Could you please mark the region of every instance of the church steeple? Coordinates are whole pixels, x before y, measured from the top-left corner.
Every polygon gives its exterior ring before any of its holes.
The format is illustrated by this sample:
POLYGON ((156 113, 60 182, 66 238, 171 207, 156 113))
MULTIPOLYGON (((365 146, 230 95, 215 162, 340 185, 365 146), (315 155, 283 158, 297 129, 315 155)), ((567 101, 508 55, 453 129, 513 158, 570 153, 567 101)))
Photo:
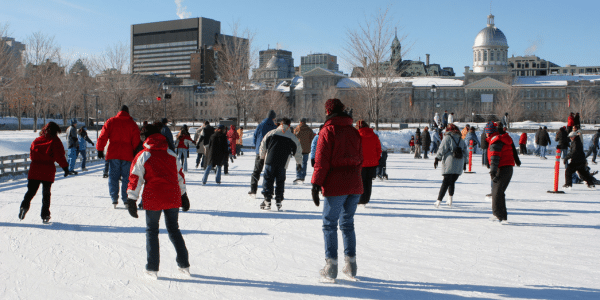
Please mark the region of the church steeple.
POLYGON ((397 29, 396 27, 395 36, 395 37, 392 42, 391 49, 391 56, 390 60, 393 62, 399 62, 402 60, 401 53, 401 45, 399 40, 397 36, 397 29))

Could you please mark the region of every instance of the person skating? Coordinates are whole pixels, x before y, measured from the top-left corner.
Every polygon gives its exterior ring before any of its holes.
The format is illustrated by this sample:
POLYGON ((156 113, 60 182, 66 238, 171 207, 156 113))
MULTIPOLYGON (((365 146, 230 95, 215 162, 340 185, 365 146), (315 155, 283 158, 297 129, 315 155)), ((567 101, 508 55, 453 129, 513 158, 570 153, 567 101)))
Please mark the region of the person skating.
POLYGON ((83 126, 79 129, 78 134, 78 145, 79 143, 78 155, 81 154, 82 158, 82 164, 81 162, 82 171, 87 171, 86 167, 87 155, 87 143, 91 143, 93 147, 95 145, 88 136, 85 125, 83 126))
POLYGON ((574 117, 573 122, 573 126, 576 126, 579 130, 581 127, 580 114, 581 113, 577 112, 574 117))
MULTIPOLYGON (((464 141, 467 146, 467 149, 470 145, 470 142, 473 141, 473 154, 476 154, 476 150, 480 144, 480 141, 479 143, 475 130, 475 126, 471 127, 469 133, 467 133, 466 137, 464 140, 464 141)), ((468 162, 468 158, 466 161, 468 162)))
POLYGON ((540 142, 540 138, 542 134, 543 129, 540 125, 534 136, 534 140, 535 146, 534 155, 539 157, 540 155, 541 147, 539 143, 540 142))
POLYGON ((441 123, 442 128, 446 128, 448 124, 448 114, 446 109, 442 117, 442 125, 441 123))
MULTIPOLYGON (((379 180, 388 180, 388 175, 386 172, 387 163, 388 151, 387 147, 381 142, 380 146, 381 148, 381 156, 379 160, 378 165, 376 168, 376 175, 379 180)), ((435 136, 435 131, 434 134, 435 136)))
POLYGON ((539 136, 539 139, 538 144, 540 148, 540 159, 546 159, 547 146, 551 145, 551 140, 547 131, 547 127, 545 126, 544 126, 539 136))
POLYGON ((423 157, 424 159, 428 159, 428 152, 430 148, 431 142, 431 138, 428 125, 426 126, 423 131, 421 137, 422 142, 422 146, 421 148, 423 153, 423 157))
POLYGON ((357 273, 356 254, 356 239, 354 227, 354 216, 360 196, 364 191, 360 174, 363 161, 362 144, 360 134, 352 125, 352 118, 344 112, 344 104, 338 99, 330 99, 325 102, 326 118, 323 128, 320 132, 316 153, 315 166, 312 178, 312 197, 316 206, 320 205, 319 192, 324 195, 323 220, 323 230, 325 245, 325 254, 326 266, 319 272, 324 281, 333 282, 337 276, 338 270, 338 241, 337 232, 338 220, 343 239, 345 262, 343 273, 354 279, 357 273))
POLYGON ((161 134, 166 137, 168 145, 170 150, 176 153, 176 147, 175 147, 173 135, 171 131, 168 126, 169 120, 166 118, 164 118, 160 121, 163 125, 161 130, 161 134))
POLYGON ((145 273, 156 280, 159 269, 160 254, 159 249, 159 221, 163 212, 169 237, 176 251, 176 261, 180 272, 189 276, 189 255, 183 237, 179 228, 178 218, 180 206, 184 212, 189 210, 190 204, 186 191, 185 180, 182 168, 175 153, 169 149, 167 139, 161 132, 162 122, 155 122, 154 124, 145 126, 142 131, 147 138, 144 143, 144 150, 138 153, 133 162, 129 176, 127 193, 128 197, 128 210, 131 217, 138 218, 136 202, 143 187, 142 199, 146 217, 146 240, 147 262, 145 268, 145 273))
POLYGON ((435 111, 434 118, 434 128, 437 128, 442 125, 441 122, 439 114, 436 112, 435 111))
POLYGON ((180 131, 176 136, 175 141, 177 144, 176 152, 179 159, 182 165, 184 173, 188 171, 187 162, 190 146, 195 145, 190 135, 188 130, 187 125, 183 125, 182 129, 180 131))
POLYGON ((408 145, 409 143, 410 150, 411 152, 409 153, 415 153, 416 149, 415 151, 415 139, 414 135, 412 135, 410 140, 409 141, 408 145))
POLYGON ((461 137, 464 141, 466 138, 466 137, 470 130, 470 125, 468 124, 466 124, 464 128, 460 131, 461 137))
MULTIPOLYGON (((357 128, 361 137, 362 143, 363 161, 361 173, 361 177, 363 185, 363 193, 361 196, 358 204, 364 206, 369 203, 372 191, 372 182, 376 174, 376 169, 379 163, 382 151, 381 148, 381 142, 378 136, 374 133, 373 129, 369 128, 367 122, 363 120, 358 120, 355 127, 357 128)), ((426 134, 426 131, 422 132, 426 134)))
POLYGON ((509 128, 509 114, 506 112, 502 118, 501 123, 504 128, 505 128, 505 130, 509 128))
POLYGON ((237 131, 239 137, 236 142, 236 155, 243 155, 243 149, 242 151, 243 141, 243 131, 244 129, 241 125, 240 127, 237 131))
POLYGON ((55 161, 63 169, 65 177, 69 175, 68 164, 65 158, 65 151, 63 145, 58 136, 61 131, 60 127, 54 122, 50 122, 41 129, 38 137, 32 143, 30 149, 30 159, 31 161, 28 173, 28 177, 27 191, 21 203, 18 218, 23 220, 30 207, 31 201, 38 191, 40 184, 42 185, 42 201, 41 218, 44 223, 48 223, 51 217, 50 209, 51 197, 51 186, 54 181, 56 172, 55 161))
POLYGON ((250 197, 255 198, 257 193, 258 185, 260 178, 264 165, 264 160, 260 158, 260 146, 263 139, 266 134, 272 130, 277 128, 274 122, 276 117, 276 111, 270 110, 267 115, 267 116, 257 127, 254 132, 253 137, 253 141, 255 148, 256 152, 255 163, 252 175, 251 176, 250 190, 248 193, 250 197))
POLYGON ((236 158, 236 150, 237 140, 241 138, 240 137, 238 134, 237 130, 235 129, 235 125, 230 125, 230 130, 226 133, 231 149, 231 154, 233 158, 236 158))
POLYGON ((200 139, 203 127, 202 126, 198 128, 197 128, 194 135, 193 139, 195 146, 197 150, 197 155, 196 159, 195 168, 197 169, 201 161, 201 159, 204 154, 204 146, 200 139))
POLYGON ((199 140, 200 144, 202 144, 204 156, 201 163, 202 169, 206 169, 207 163, 207 157, 209 144, 211 136, 215 133, 215 128, 211 126, 209 122, 205 121, 199 140))
POLYGON ((202 180, 202 184, 205 185, 207 181, 210 172, 212 171, 213 167, 216 167, 216 183, 219 184, 221 183, 221 172, 224 161, 228 160, 229 154, 229 149, 228 144, 227 137, 225 133, 226 129, 224 125, 219 125, 211 136, 206 152, 206 164, 207 164, 202 180))
POLYGON ((489 139, 489 145, 488 154, 490 166, 490 174, 492 181, 492 208, 493 216, 489 220, 507 223, 507 212, 505 200, 505 192, 512 178, 514 165, 520 166, 520 162, 516 148, 509 134, 503 131, 500 135, 494 123, 490 122, 486 127, 485 131, 489 139))
POLYGON ((440 129, 436 127, 434 128, 433 128, 431 133, 432 137, 431 141, 432 139, 431 153, 437 153, 441 140, 439 132, 440 129))
POLYGON ((421 153, 421 148, 422 142, 420 128, 417 128, 414 137, 414 143, 415 153, 414 158, 416 159, 420 159, 422 158, 421 153))
POLYGON ((76 163, 77 156, 79 148, 78 138, 77 131, 77 119, 71 119, 71 126, 69 126, 66 132, 67 144, 68 151, 67 156, 68 154, 69 171, 70 175, 77 175, 78 173, 74 170, 76 163))
POLYGON ((562 187, 568 188, 572 188, 572 174, 577 171, 581 175, 583 180, 587 182, 588 188, 591 188, 595 187, 594 181, 592 177, 586 168, 587 161, 583 149, 583 145, 580 138, 578 138, 578 134, 575 130, 568 135, 571 141, 569 152, 566 157, 565 162, 571 160, 566 164, 565 173, 565 185, 562 187))
POLYGON ((519 154, 522 155, 526 155, 527 153, 527 147, 526 149, 527 141, 527 133, 523 132, 520 136, 519 141, 519 154))
POLYGON ((484 129, 483 131, 480 138, 480 148, 482 151, 482 166, 487 166, 485 167, 489 168, 489 162, 487 154, 488 148, 489 146, 486 132, 484 129))
POLYGON ((557 146, 556 148, 561 151, 561 157, 563 160, 563 164, 566 160, 566 157, 569 149, 570 143, 570 141, 566 127, 562 126, 559 130, 555 137, 555 141, 557 142, 557 146))
POLYGON ((309 156, 311 152, 311 144, 313 139, 315 135, 311 128, 306 124, 306 118, 302 118, 299 125, 294 129, 294 133, 299 140, 302 147, 302 166, 300 170, 296 172, 296 180, 294 180, 294 184, 299 184, 304 182, 306 176, 308 160, 309 156))
POLYGON ((434 160, 434 168, 437 168, 439 161, 442 161, 442 168, 441 168, 443 179, 438 196, 437 201, 433 204, 438 208, 448 190, 448 196, 446 203, 448 206, 452 206, 455 186, 455 183, 459 177, 463 172, 464 161, 466 160, 468 154, 466 145, 464 141, 461 137, 461 134, 457 127, 453 124, 449 124, 446 130, 446 132, 434 160))
POLYGON ((276 204, 278 210, 281 208, 284 197, 284 193, 286 174, 286 169, 291 155, 295 158, 296 164, 296 171, 300 170, 302 166, 302 147, 300 142, 290 129, 291 120, 288 118, 282 118, 280 126, 266 134, 261 142, 259 151, 260 159, 264 161, 264 169, 263 188, 262 193, 264 197, 264 201, 260 204, 260 209, 270 209, 273 196, 275 196, 276 204))
POLYGON ((589 149, 587 153, 586 154, 586 158, 592 154, 593 154, 592 159, 593 160, 591 160, 593 164, 597 164, 596 159, 599 147, 600 132, 599 128, 596 133, 593 136, 591 140, 589 149))
POLYGON ((453 124, 454 122, 454 113, 450 113, 450 115, 448 117, 448 124, 453 124))
POLYGON ((567 120, 567 132, 570 133, 572 131, 573 127, 575 124, 575 119, 574 121, 575 116, 573 112, 570 112, 570 113, 567 120))
POLYGON ((105 158, 104 149, 108 143, 106 158, 109 163, 109 177, 108 179, 109 191, 115 209, 118 203, 119 193, 119 181, 121 181, 121 199, 127 207, 127 188, 131 164, 134 152, 140 142, 140 131, 137 125, 133 119, 129 114, 129 110, 127 106, 123 105, 119 113, 114 117, 107 120, 104 125, 97 141, 96 148, 98 152, 98 158, 105 158))

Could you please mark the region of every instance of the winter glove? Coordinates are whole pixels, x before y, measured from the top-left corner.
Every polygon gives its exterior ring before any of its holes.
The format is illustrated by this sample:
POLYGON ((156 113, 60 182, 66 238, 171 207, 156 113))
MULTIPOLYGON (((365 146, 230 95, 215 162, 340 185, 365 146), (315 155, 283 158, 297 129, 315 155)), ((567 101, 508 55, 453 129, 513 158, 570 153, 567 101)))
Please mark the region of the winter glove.
POLYGON ((187 193, 185 193, 181 196, 182 206, 182 211, 184 211, 184 212, 189 210, 190 206, 189 197, 188 199, 187 193))
POLYGON ((319 193, 321 190, 321 186, 314 184, 313 184, 311 192, 312 194, 313 201, 317 207, 319 206, 320 202, 319 193))
POLYGON ((130 199, 127 200, 128 207, 128 211, 131 216, 135 218, 139 218, 138 217, 137 209, 138 210, 136 203, 136 200, 130 199))
POLYGON ((69 171, 67 167, 64 167, 62 168, 64 172, 64 177, 67 177, 69 175, 69 171))
POLYGON ((434 161, 434 169, 438 169, 437 168, 439 162, 439 159, 436 157, 434 161))
POLYGON ((302 170, 302 165, 301 164, 297 164, 296 167, 296 171, 299 172, 302 170))
POLYGON ((92 143, 92 146, 96 146, 95 145, 92 141, 91 145, 92 143))
POLYGON ((98 151, 98 157, 99 159, 103 159, 105 158, 104 153, 103 151, 98 151))
POLYGON ((313 167, 314 169, 315 163, 315 159, 311 159, 311 167, 313 167))

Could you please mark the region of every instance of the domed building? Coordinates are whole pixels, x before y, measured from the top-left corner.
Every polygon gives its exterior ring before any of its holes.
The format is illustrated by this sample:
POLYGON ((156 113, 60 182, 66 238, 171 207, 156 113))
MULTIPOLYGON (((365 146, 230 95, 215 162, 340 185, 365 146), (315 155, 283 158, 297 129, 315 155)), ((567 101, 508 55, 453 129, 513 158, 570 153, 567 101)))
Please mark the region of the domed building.
POLYGON ((490 14, 487 21, 487 26, 478 33, 475 39, 473 47, 473 72, 478 73, 489 73, 508 72, 508 48, 509 48, 506 37, 502 31, 495 26, 494 21, 494 15, 490 14))

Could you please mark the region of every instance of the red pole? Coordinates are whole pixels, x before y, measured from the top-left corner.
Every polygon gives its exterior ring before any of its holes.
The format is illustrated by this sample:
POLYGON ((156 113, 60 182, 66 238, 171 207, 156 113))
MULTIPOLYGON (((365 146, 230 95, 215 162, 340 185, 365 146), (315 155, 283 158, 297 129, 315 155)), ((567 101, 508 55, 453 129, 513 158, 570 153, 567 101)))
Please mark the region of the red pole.
POLYGON ((556 157, 554 175, 554 187, 553 191, 548 191, 548 193, 564 193, 564 191, 558 191, 559 179, 560 164, 561 150, 557 148, 556 151, 556 157))
POLYGON ((469 158, 468 167, 468 171, 471 172, 472 164, 473 141, 472 139, 469 144, 469 158))

